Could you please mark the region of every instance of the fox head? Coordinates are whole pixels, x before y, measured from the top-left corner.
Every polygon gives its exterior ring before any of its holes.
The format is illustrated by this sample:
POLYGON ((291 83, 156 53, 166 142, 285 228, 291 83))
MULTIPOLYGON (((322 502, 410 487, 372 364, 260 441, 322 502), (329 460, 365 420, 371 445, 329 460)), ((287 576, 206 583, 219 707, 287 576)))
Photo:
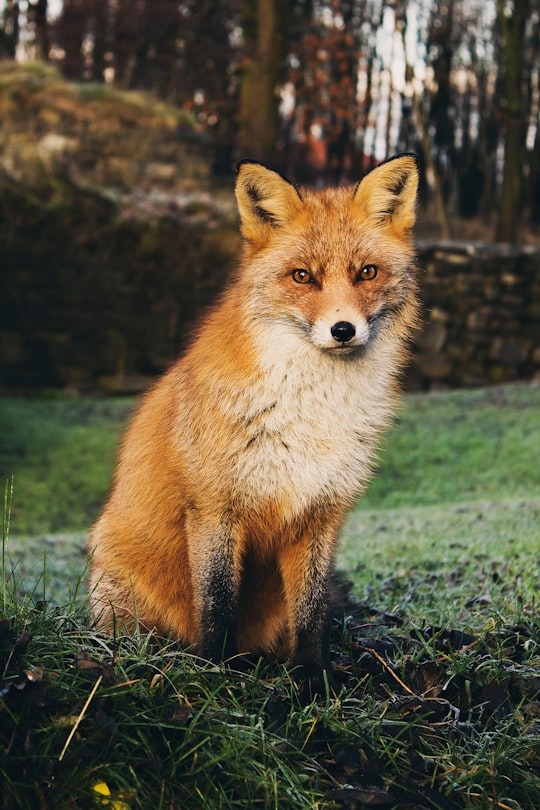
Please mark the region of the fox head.
POLYGON ((365 348, 384 327, 407 334, 415 313, 415 283, 411 267, 414 256, 412 230, 415 220, 415 204, 419 171, 413 154, 402 154, 380 165, 368 174, 355 186, 315 191, 294 186, 278 174, 255 162, 243 161, 238 165, 236 194, 245 246, 241 282, 257 290, 258 315, 289 325, 317 348, 329 353, 345 355, 365 348))

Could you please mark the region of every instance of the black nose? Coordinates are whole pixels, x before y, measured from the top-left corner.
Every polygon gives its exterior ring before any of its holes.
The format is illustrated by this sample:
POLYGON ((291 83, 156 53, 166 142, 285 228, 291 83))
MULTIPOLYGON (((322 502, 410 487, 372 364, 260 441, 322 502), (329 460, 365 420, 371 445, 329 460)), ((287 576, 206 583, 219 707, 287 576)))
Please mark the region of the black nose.
POLYGON ((355 327, 352 323, 345 321, 340 321, 333 325, 330 330, 333 338, 337 341, 343 343, 352 339, 355 334, 355 327))

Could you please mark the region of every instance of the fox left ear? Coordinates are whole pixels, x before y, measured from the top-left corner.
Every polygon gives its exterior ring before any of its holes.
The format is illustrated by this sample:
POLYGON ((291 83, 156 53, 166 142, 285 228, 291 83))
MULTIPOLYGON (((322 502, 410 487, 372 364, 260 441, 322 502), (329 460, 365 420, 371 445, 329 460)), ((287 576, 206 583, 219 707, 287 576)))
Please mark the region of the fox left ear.
POLYGON ((256 162, 245 160, 239 163, 237 168, 236 195, 243 235, 251 241, 262 243, 268 239, 272 230, 289 221, 299 212, 302 206, 302 200, 296 188, 277 173, 256 162))
POLYGON ((418 184, 418 169, 415 154, 407 153, 396 156, 381 164, 364 177, 355 190, 354 198, 359 214, 363 220, 368 220, 374 224, 382 225, 387 224, 400 234, 404 234, 413 227, 416 219, 415 207, 418 184))

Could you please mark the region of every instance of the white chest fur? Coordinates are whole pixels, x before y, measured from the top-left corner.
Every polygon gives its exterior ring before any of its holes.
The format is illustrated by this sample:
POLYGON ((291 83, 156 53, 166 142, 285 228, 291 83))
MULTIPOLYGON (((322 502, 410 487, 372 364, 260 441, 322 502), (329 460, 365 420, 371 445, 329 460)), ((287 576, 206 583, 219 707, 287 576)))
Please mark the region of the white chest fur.
POLYGON ((360 492, 368 479, 374 447, 391 411, 390 375, 383 353, 377 362, 370 357, 334 357, 296 340, 289 345, 266 346, 261 355, 262 375, 258 382, 248 387, 234 404, 234 419, 238 433, 231 445, 234 449, 233 473, 229 480, 236 498, 256 509, 258 501, 263 503, 286 495, 295 514, 299 514, 316 500, 337 495, 352 498, 360 492))

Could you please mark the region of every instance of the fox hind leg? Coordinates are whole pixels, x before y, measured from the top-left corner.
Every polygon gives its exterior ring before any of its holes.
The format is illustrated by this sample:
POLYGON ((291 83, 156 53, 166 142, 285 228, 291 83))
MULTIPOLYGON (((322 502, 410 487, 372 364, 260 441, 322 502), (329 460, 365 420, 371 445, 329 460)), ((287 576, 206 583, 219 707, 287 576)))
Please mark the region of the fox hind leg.
POLYGON ((251 546, 244 555, 238 611, 239 651, 260 654, 269 654, 272 658, 285 659, 289 653, 288 621, 281 572, 275 554, 266 555, 260 553, 251 546))

